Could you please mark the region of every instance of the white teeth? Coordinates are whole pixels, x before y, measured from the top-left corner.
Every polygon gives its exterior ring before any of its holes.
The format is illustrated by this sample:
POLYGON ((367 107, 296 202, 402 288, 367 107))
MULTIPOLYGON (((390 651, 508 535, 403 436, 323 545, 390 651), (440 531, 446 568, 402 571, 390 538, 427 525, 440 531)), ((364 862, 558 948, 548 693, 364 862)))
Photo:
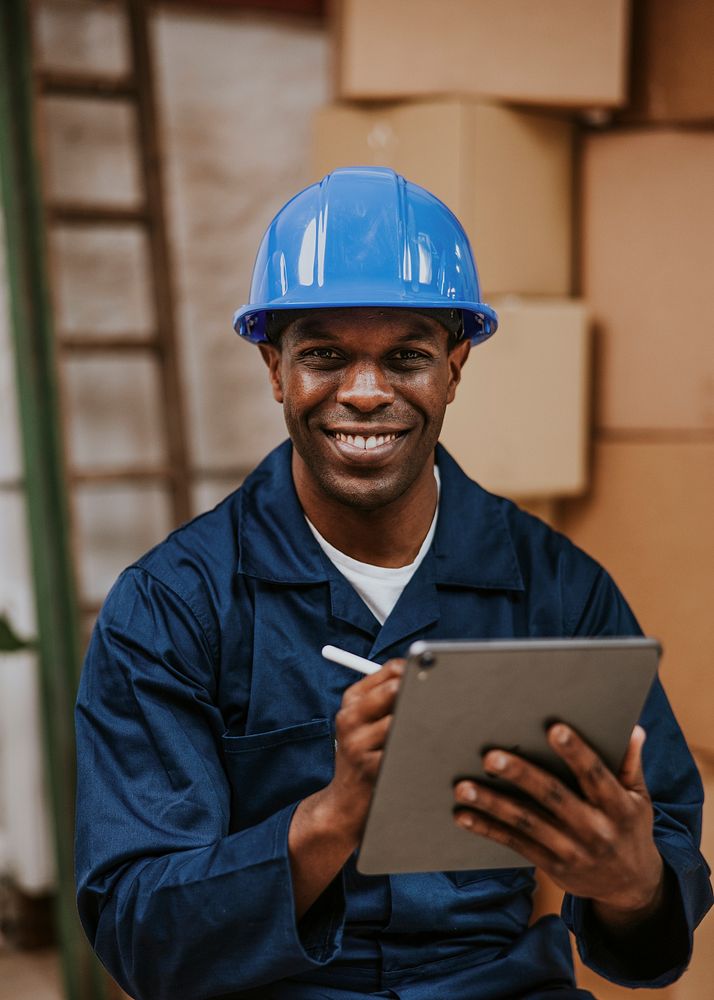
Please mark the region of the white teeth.
POLYGON ((383 435, 371 435, 366 439, 360 435, 345 434, 341 432, 335 432, 335 438, 340 441, 364 450, 371 450, 384 444, 389 443, 397 439, 398 434, 394 433, 383 435))

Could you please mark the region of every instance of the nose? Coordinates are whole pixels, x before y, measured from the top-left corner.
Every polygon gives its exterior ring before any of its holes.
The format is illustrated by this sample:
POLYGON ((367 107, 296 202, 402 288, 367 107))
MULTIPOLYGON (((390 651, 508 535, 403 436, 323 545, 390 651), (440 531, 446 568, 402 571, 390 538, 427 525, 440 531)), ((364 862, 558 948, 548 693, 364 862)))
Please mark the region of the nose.
POLYGON ((395 396, 394 390, 379 365, 369 362, 357 362, 348 368, 337 392, 336 399, 340 403, 366 413, 394 402, 395 396))

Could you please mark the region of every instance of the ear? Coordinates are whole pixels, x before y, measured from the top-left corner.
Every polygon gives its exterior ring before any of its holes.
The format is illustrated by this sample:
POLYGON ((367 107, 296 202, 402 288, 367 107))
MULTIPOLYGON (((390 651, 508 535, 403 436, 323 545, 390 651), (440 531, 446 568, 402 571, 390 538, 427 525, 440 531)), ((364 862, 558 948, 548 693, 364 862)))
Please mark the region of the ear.
POLYGON ((450 351, 448 356, 449 374, 449 382, 447 396, 447 404, 452 402, 456 393, 456 388, 460 381, 462 368, 470 354, 471 344, 469 340, 463 340, 458 342, 454 348, 450 351))
POLYGON ((274 397, 277 402, 283 404, 283 394, 281 364, 281 354, 278 348, 274 344, 268 343, 261 343, 257 345, 262 356, 269 370, 269 377, 274 397))

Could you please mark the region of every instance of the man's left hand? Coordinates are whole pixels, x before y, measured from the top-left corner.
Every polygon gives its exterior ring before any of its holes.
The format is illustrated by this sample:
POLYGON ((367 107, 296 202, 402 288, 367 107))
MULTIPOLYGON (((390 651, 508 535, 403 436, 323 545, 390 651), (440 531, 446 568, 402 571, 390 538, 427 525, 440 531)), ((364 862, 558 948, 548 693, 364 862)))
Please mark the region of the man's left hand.
POLYGON ((569 727, 559 722, 548 730, 548 742, 575 774, 584 797, 579 797, 554 776, 511 753, 493 749, 484 756, 485 772, 505 779, 528 794, 534 803, 517 800, 507 794, 470 780, 461 780, 455 787, 456 810, 455 821, 464 828, 508 846, 524 856, 570 894, 592 900, 597 917, 614 930, 630 928, 655 915, 661 905, 664 882, 664 866, 653 839, 653 809, 643 775, 641 757, 646 732, 638 725, 634 731, 618 778, 613 774, 594 751, 569 727))

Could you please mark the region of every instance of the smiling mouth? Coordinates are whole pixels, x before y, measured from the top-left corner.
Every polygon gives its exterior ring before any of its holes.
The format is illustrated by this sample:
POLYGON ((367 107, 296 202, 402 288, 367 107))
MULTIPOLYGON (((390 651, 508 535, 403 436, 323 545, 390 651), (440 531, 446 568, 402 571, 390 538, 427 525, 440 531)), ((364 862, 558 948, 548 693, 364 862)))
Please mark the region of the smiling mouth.
POLYGON ((367 436, 347 434, 340 432, 328 432, 330 437, 340 442, 365 451, 369 451, 381 446, 394 442, 405 434, 405 431, 401 431, 367 436))

